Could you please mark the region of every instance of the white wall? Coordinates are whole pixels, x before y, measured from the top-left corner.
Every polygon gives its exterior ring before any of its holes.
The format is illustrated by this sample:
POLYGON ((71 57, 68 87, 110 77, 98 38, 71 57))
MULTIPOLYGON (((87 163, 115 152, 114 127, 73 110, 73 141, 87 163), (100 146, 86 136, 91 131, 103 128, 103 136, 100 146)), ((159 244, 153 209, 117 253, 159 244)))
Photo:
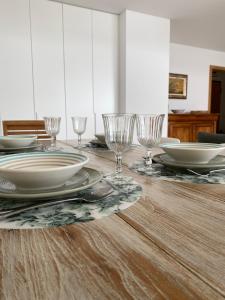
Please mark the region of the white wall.
MULTIPOLYGON (((120 108, 127 112, 134 113, 163 113, 167 114, 168 108, 168 84, 169 60, 170 20, 131 11, 125 11, 121 17, 121 36, 122 34, 121 55, 121 93, 123 104, 120 108)), ((165 120, 164 135, 167 135, 167 120, 165 120)))
POLYGON ((110 14, 63 4, 46 0, 0 0, 0 118, 5 119, 28 119, 41 118, 45 115, 55 115, 63 117, 60 138, 75 137, 72 128, 71 115, 86 115, 88 119, 86 138, 92 138, 95 132, 96 127, 102 130, 101 112, 112 112, 117 108, 118 96, 118 16, 110 14), (94 122, 97 115, 97 124, 94 122))
POLYGON ((71 117, 74 116, 84 116, 88 117, 87 124, 87 128, 85 136, 91 138, 94 134, 94 124, 93 101, 93 88, 92 65, 92 14, 91 10, 67 5, 63 6, 64 26, 64 37, 65 59, 65 76, 66 98, 67 118, 68 138, 76 137, 73 131, 71 117))
POLYGON ((0 116, 4 119, 27 119, 34 118, 33 95, 32 68, 31 50, 30 31, 29 4, 29 0, 0 0, 0 116))
POLYGON ((211 50, 193 47, 177 44, 170 44, 170 72, 175 73, 188 74, 188 85, 187 100, 169 100, 169 105, 170 109, 183 108, 187 110, 208 110, 209 83, 209 66, 212 65, 222 66, 225 67, 225 53, 211 50))
POLYGON ((65 104, 64 81, 63 47, 62 15, 62 6, 61 4, 43 0, 30 0, 31 16, 31 33, 33 62, 33 71, 35 106, 36 118, 42 118, 45 116, 61 116, 61 127, 59 137, 60 138, 66 137, 66 121, 65 104))
POLYGON ((103 132, 104 128, 101 113, 110 113, 117 112, 118 109, 119 93, 118 77, 119 73, 119 64, 118 60, 119 50, 118 37, 119 33, 118 22, 118 16, 116 15, 104 13, 97 11, 93 11, 93 82, 94 109, 96 120, 96 132, 103 132))

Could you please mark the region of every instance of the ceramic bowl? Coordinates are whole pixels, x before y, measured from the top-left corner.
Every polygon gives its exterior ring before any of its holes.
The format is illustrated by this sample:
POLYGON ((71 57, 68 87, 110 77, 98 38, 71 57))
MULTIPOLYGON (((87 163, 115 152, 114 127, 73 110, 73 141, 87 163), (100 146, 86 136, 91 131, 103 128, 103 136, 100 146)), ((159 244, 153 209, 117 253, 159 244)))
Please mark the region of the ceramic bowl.
POLYGON ((75 174, 87 163, 89 159, 85 156, 80 154, 61 152, 38 152, 34 153, 28 153, 9 155, 5 157, 0 159, 0 176, 6 179, 15 184, 18 189, 31 190, 40 190, 57 188, 61 186, 69 179, 75 174))
POLYGON ((0 136, 0 145, 7 148, 14 148, 25 147, 30 145, 36 141, 37 141, 37 136, 35 135, 10 135, 8 136, 0 136))
POLYGON ((176 161, 180 162, 189 163, 203 163, 201 164, 207 163, 212 159, 218 155, 220 153, 225 150, 225 145, 223 144, 198 143, 181 143, 179 144, 164 144, 160 145, 160 149, 161 148, 170 156, 176 161))
POLYGON ((105 135, 103 134, 95 134, 95 136, 101 143, 106 144, 105 137, 105 135))
POLYGON ((171 111, 175 114, 183 114, 185 111, 185 109, 172 109, 171 111))

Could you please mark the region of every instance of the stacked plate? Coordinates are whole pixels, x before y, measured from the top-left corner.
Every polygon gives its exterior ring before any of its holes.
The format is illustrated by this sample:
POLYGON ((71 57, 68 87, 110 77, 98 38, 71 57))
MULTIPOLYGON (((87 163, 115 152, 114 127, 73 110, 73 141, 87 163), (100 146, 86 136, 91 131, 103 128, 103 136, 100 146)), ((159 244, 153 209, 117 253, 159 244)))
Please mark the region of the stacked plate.
POLYGON ((164 144, 159 146, 167 153, 159 154, 154 157, 155 161, 170 167, 186 168, 195 169, 216 169, 214 168, 220 169, 225 167, 225 156, 219 155, 224 151, 225 154, 225 144, 199 143, 181 143, 179 144, 164 144))
POLYGON ((85 156, 80 154, 63 152, 37 152, 35 153, 28 153, 9 155, 0 159, 0 175, 2 179, 0 182, 0 197, 5 198, 28 199, 41 199, 56 196, 61 196, 79 191, 87 188, 93 185, 102 179, 102 174, 96 170, 84 167, 87 163, 89 159, 85 156))

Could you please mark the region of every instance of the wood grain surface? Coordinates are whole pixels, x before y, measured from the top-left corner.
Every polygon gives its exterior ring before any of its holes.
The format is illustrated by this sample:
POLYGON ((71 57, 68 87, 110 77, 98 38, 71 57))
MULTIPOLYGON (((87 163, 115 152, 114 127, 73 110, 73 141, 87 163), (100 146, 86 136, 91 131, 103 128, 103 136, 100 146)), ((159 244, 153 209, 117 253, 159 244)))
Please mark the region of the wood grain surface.
MULTIPOLYGON (((130 171, 124 166, 124 173, 132 176, 143 188, 143 197, 133 206, 119 214, 87 223, 73 225, 57 228, 29 230, 0 230, 0 299, 14 300, 27 299, 50 300, 61 299, 96 300, 113 299, 178 299, 225 299, 225 187, 221 185, 197 185, 162 181, 139 175, 130 171)), ((109 173, 114 170, 113 154, 97 151, 95 153, 87 153, 90 159, 89 166, 95 167, 109 173)), ((137 149, 125 154, 125 165, 141 157, 142 150, 137 149)))

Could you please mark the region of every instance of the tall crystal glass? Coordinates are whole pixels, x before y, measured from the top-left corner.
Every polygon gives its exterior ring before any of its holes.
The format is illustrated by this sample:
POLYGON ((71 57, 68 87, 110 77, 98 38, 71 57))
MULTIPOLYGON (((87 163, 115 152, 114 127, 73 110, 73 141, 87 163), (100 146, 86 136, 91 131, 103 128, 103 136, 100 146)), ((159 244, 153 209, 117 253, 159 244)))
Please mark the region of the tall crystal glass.
POLYGON ((51 145, 52 146, 48 147, 48 151, 57 151, 61 149, 57 147, 56 146, 56 137, 58 134, 60 130, 61 117, 44 117, 45 127, 46 132, 52 137, 51 144, 51 145))
POLYGON ((132 143, 133 139, 135 116, 134 114, 102 114, 104 126, 106 143, 109 149, 110 149, 115 153, 116 161, 116 176, 121 178, 122 168, 122 154, 129 149, 132 143))
POLYGON ((159 172, 155 170, 152 165, 152 148, 160 143, 162 132, 163 123, 165 115, 163 114, 140 114, 136 116, 137 126, 137 137, 139 142, 142 146, 146 148, 146 152, 144 164, 144 169, 143 166, 140 170, 140 171, 144 171, 147 175, 153 175, 159 172))
POLYGON ((86 129, 87 117, 81 117, 76 116, 72 117, 73 128, 74 132, 78 135, 78 148, 82 147, 81 146, 81 137, 83 133, 84 133, 86 129))

